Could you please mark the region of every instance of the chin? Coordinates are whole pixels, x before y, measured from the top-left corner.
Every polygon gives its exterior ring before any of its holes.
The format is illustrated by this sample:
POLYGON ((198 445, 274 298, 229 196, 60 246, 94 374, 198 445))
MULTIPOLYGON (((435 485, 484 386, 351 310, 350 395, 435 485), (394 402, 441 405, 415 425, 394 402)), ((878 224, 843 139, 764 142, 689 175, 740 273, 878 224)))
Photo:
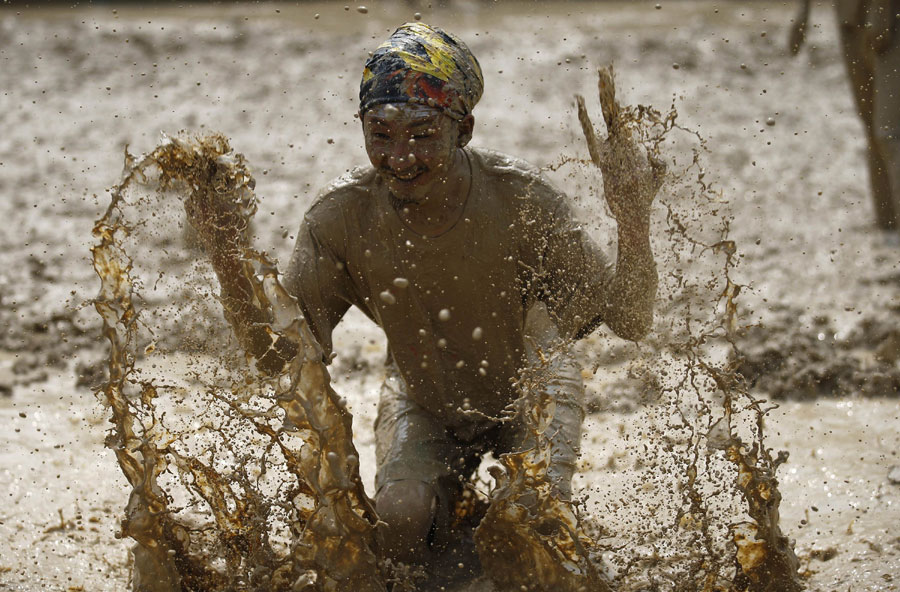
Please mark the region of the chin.
POLYGON ((412 204, 419 203, 425 199, 428 194, 427 187, 416 183, 405 183, 392 180, 387 183, 389 189, 394 198, 402 202, 412 204))
POLYGON ((419 204, 423 201, 424 197, 408 191, 395 191, 394 189, 390 189, 391 196, 397 205, 415 205, 419 204))

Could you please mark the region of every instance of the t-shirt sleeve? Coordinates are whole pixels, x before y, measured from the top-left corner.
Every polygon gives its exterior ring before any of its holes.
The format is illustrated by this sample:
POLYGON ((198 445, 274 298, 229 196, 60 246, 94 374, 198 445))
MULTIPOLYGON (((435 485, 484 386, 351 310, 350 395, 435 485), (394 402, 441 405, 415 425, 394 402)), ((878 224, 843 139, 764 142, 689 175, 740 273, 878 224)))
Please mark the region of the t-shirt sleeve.
POLYGON ((332 349, 332 331, 349 308, 351 302, 352 286, 347 270, 346 263, 321 238, 307 217, 302 223, 285 279, 286 287, 298 300, 301 309, 310 327, 323 349, 326 357, 330 356, 332 349))
POLYGON ((539 298, 546 304, 551 315, 563 335, 580 338, 588 334, 604 321, 604 311, 607 301, 607 292, 612 274, 612 268, 603 252, 574 218, 564 196, 556 195, 553 206, 547 213, 540 272, 542 289, 539 298))

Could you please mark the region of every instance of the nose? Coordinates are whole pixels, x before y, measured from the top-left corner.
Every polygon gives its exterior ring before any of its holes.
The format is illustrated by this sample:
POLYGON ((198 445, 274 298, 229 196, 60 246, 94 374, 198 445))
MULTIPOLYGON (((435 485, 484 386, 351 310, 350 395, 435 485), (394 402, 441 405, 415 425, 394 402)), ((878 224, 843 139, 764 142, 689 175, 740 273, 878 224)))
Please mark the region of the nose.
POLYGON ((409 146, 402 142, 398 142, 388 154, 387 163, 390 169, 397 171, 402 171, 414 167, 416 160, 415 154, 411 151, 409 146))

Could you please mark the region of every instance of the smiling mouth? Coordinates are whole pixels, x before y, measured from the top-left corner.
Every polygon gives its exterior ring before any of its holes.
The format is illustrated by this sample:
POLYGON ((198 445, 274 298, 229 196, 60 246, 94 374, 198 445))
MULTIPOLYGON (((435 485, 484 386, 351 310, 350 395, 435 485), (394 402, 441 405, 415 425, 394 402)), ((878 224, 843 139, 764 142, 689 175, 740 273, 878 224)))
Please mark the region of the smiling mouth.
POLYGON ((416 169, 411 171, 398 172, 392 171, 389 172, 390 176, 400 181, 405 182, 410 182, 416 179, 424 173, 424 169, 416 169))

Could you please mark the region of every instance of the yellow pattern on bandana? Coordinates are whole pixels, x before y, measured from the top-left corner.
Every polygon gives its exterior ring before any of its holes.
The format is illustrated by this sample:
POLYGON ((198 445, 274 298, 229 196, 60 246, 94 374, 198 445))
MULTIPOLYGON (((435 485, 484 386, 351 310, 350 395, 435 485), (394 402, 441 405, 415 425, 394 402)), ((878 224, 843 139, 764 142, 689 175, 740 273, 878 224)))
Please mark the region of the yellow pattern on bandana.
POLYGON ((450 81, 458 69, 452 54, 458 52, 458 48, 451 46, 437 31, 422 23, 409 23, 402 27, 420 38, 422 46, 427 53, 427 59, 423 56, 415 54, 405 50, 402 45, 391 38, 384 42, 378 49, 393 49, 392 53, 403 60, 411 70, 428 74, 444 81, 450 81))
POLYGON ((413 102, 431 105, 458 119, 470 113, 482 95, 484 83, 480 65, 465 43, 453 35, 424 23, 415 22, 402 25, 372 53, 364 68, 360 89, 360 113, 364 112, 373 105, 392 102, 413 102))

